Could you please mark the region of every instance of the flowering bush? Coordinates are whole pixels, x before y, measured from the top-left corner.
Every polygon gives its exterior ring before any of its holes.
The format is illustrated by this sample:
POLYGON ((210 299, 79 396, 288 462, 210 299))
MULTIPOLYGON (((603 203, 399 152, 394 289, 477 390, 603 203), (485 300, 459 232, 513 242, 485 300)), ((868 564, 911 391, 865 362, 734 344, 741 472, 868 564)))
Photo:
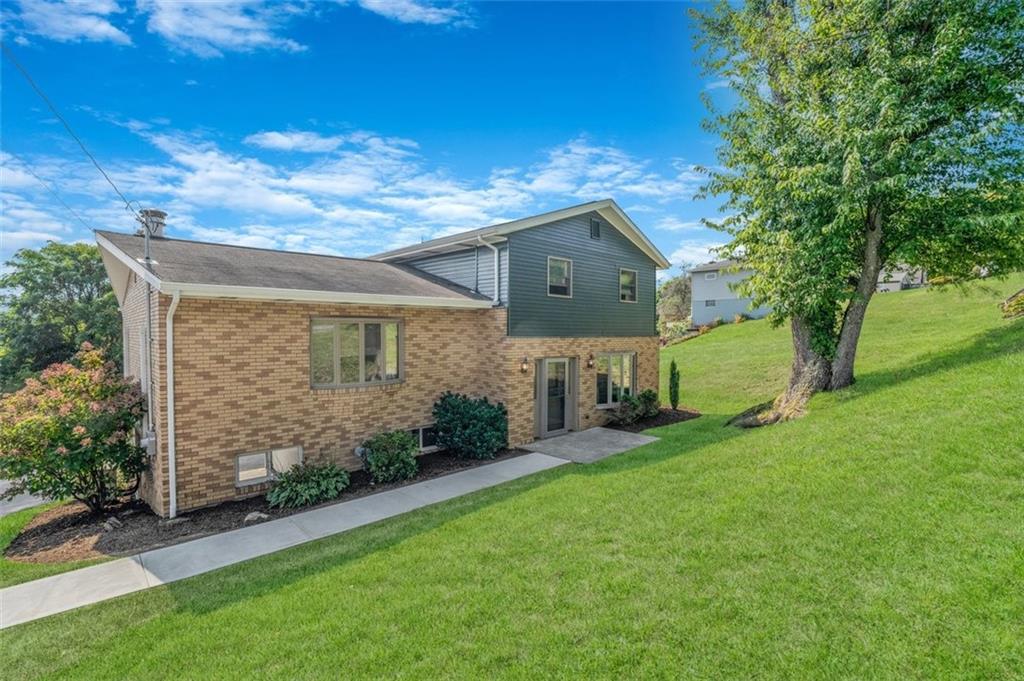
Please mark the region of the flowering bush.
POLYGON ((102 512, 118 499, 135 491, 146 466, 145 451, 135 444, 133 430, 144 414, 145 401, 138 385, 122 378, 115 364, 105 360, 103 352, 85 343, 69 363, 56 363, 44 370, 38 379, 30 378, 18 392, 4 396, 0 402, 0 478, 11 480, 14 484, 3 497, 9 498, 23 491, 55 499, 72 497, 84 503, 95 512, 102 512))

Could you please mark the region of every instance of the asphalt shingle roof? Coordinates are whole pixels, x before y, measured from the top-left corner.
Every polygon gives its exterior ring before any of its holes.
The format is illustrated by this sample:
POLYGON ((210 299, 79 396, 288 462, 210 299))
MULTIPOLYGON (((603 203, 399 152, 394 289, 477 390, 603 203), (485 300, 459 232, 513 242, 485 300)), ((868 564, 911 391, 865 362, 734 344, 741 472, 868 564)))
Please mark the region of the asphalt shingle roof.
MULTIPOLYGON (((488 297, 409 266, 362 259, 283 251, 165 238, 152 238, 150 247, 153 273, 163 281, 185 284, 199 284, 367 294, 478 300, 487 301, 488 297)), ((132 258, 141 259, 144 255, 144 238, 140 235, 103 231, 96 233, 132 258)))
POLYGON ((738 262, 734 260, 721 260, 699 265, 689 270, 691 272, 706 272, 717 271, 729 267, 735 266, 738 262))

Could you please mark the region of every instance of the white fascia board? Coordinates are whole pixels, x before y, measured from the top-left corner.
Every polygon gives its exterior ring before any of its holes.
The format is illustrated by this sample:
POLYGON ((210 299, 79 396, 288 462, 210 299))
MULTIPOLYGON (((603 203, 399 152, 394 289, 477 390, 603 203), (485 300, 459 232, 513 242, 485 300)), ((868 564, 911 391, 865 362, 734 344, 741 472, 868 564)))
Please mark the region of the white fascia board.
POLYGON ((493 307, 492 301, 467 298, 449 298, 422 296, 391 295, 257 287, 161 282, 160 292, 170 295, 177 291, 184 297, 207 298, 225 298, 272 301, 337 303, 388 306, 465 308, 483 309, 493 307))
POLYGON ((596 211, 614 226, 658 265, 659 270, 668 268, 672 265, 657 248, 639 229, 614 201, 608 200, 605 205, 596 211))
POLYGON ((138 276, 158 288, 161 284, 161 280, 141 263, 127 254, 101 235, 97 234, 96 237, 97 243, 101 250, 101 256, 104 252, 108 253, 121 263, 125 265, 138 276))

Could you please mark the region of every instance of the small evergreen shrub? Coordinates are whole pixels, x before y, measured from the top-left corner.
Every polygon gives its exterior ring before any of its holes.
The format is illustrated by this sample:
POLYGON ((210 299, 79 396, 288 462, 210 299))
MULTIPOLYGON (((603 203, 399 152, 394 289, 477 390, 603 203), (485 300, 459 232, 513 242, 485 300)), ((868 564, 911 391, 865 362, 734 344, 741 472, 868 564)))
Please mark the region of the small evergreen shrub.
POLYGON ((418 464, 415 457, 418 451, 418 444, 415 438, 406 431, 399 430, 376 434, 362 443, 364 464, 374 482, 381 483, 400 481, 414 477, 418 470, 418 464))
POLYGON ((651 389, 647 389, 640 392, 638 396, 641 408, 641 418, 652 418, 660 413, 660 400, 657 392, 651 389))
POLYGON ((433 412, 437 435, 437 445, 459 458, 480 459, 491 459, 507 445, 508 435, 507 410, 503 404, 489 402, 487 398, 475 399, 463 394, 445 392, 434 405, 433 412))
POLYGON ((319 465, 313 464, 300 464, 280 474, 266 496, 269 506, 274 507, 296 508, 315 504, 337 498, 349 484, 349 473, 333 463, 319 465))
POLYGON ((631 394, 625 394, 620 397, 619 402, 612 415, 615 422, 621 425, 633 425, 643 417, 644 409, 643 405, 639 397, 631 394))
POLYGON ((680 396, 680 374, 675 359, 673 359, 670 364, 669 379, 669 400, 673 410, 677 410, 680 396))

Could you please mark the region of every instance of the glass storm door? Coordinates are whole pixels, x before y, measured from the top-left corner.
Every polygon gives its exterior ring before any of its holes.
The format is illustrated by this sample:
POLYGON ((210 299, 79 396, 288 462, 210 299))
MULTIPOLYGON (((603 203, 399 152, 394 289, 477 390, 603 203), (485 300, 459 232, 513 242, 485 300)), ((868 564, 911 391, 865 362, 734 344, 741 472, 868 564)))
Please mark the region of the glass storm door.
POLYGON ((570 380, 570 364, 568 359, 559 358, 557 359, 545 359, 543 363, 541 416, 542 420, 541 437, 562 433, 569 429, 570 380))

